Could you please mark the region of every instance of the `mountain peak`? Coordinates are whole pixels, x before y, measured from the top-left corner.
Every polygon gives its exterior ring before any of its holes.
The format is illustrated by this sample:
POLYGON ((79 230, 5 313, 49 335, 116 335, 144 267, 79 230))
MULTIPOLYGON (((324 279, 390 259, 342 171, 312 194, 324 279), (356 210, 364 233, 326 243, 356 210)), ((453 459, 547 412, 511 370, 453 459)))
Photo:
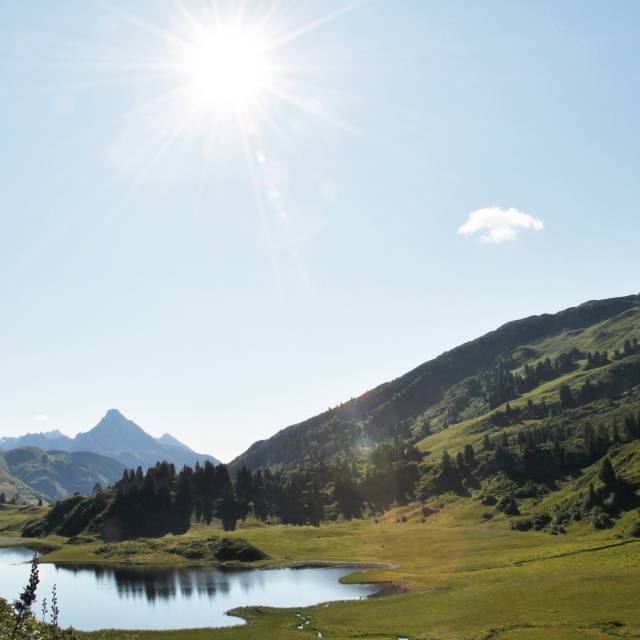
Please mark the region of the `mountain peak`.
POLYGON ((165 432, 161 437, 155 439, 160 443, 169 446, 177 447, 186 451, 191 451, 191 449, 186 445, 170 434, 165 432))
POLYGON ((90 451, 95 451, 103 455, 111 455, 115 452, 130 450, 151 450, 154 446, 154 439, 143 430, 139 425, 127 418, 118 409, 110 409, 90 431, 76 435, 75 447, 76 451, 81 446, 90 451))
POLYGON ((142 466, 147 469, 163 459, 172 462, 178 467, 187 464, 192 466, 197 461, 209 460, 217 464, 217 460, 211 456, 197 453, 168 433, 159 438, 155 438, 133 421, 129 419, 118 409, 112 408, 107 411, 96 425, 88 431, 79 433, 73 439, 63 435, 57 431, 6 438, 0 437, 0 451, 29 446, 36 447, 46 451, 89 452, 112 458, 131 468, 142 466))
POLYGON ((106 413, 103 419, 106 418, 115 418, 122 419, 126 420, 126 418, 118 409, 112 408, 111 407, 106 413))
POLYGON ((43 431, 41 435, 47 439, 52 439, 63 438, 65 437, 63 433, 59 430, 55 429, 50 431, 44 432, 43 431))
POLYGON ((136 423, 129 419, 117 409, 109 409, 100 421, 92 431, 98 429, 100 430, 105 429, 123 429, 143 432, 142 428, 137 425, 136 423))

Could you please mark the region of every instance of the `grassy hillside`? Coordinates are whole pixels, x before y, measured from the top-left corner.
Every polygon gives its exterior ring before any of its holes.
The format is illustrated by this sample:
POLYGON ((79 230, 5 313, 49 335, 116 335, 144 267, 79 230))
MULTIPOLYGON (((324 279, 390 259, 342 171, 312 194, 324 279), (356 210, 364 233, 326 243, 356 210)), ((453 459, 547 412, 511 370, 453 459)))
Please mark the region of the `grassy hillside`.
MULTIPOLYGON (((106 486, 112 484, 120 478, 125 467, 115 460, 100 455, 87 452, 76 452, 44 451, 35 447, 25 447, 0 452, 0 469, 20 483, 20 487, 29 487, 16 492, 20 501, 32 501, 40 497, 50 502, 66 498, 76 493, 89 494, 97 483, 106 486)), ((14 496, 10 493, 6 492, 7 500, 14 496)))
POLYGON ((0 454, 0 494, 4 494, 6 501, 12 501, 34 503, 38 501, 39 495, 36 491, 11 474, 7 465, 0 454))
POLYGON ((505 356, 511 359, 510 365, 522 366, 545 357, 555 358, 571 344, 582 350, 611 349, 620 348, 629 332, 640 335, 640 294, 621 298, 589 302, 553 315, 547 314, 511 322, 492 332, 443 354, 400 377, 322 414, 282 430, 267 440, 257 442, 230 464, 233 469, 244 465, 251 469, 314 465, 342 454, 354 455, 365 452, 380 442, 396 437, 413 441, 433 429, 438 430, 453 422, 482 415, 488 408, 481 382, 483 374, 489 374, 505 356))
MULTIPOLYGON (((504 410, 506 403, 490 409, 480 396, 481 392, 463 394, 458 387, 444 396, 442 401, 423 414, 422 420, 430 420, 430 427, 435 433, 424 438, 419 444, 420 449, 438 454, 446 447, 453 449, 463 446, 468 441, 479 445, 484 427, 491 429, 490 417, 504 410), (448 421, 447 417, 453 413, 459 417, 460 421, 448 421)), ((624 312, 580 330, 568 330, 540 341, 523 344, 515 353, 516 362, 520 365, 513 372, 521 371, 524 365, 548 358, 552 359, 574 347, 584 354, 597 351, 607 351, 612 354, 617 349, 622 349, 625 340, 640 336, 640 307, 634 307, 624 312)), ((586 356, 577 360, 574 371, 545 383, 509 402, 512 407, 524 407, 529 400, 538 403, 545 401, 551 406, 557 403, 560 386, 567 385, 577 390, 587 379, 594 382, 605 378, 619 363, 615 361, 591 371, 585 371, 586 356)), ((600 415, 610 414, 611 418, 636 409, 637 398, 632 394, 605 403, 595 404, 587 410, 565 415, 564 420, 573 422, 593 414, 600 415)), ((465 380, 465 388, 472 387, 474 382, 480 383, 480 376, 465 380)), ((533 425, 543 420, 532 419, 518 425, 533 425)), ((637 362, 637 356, 626 361, 637 362)))

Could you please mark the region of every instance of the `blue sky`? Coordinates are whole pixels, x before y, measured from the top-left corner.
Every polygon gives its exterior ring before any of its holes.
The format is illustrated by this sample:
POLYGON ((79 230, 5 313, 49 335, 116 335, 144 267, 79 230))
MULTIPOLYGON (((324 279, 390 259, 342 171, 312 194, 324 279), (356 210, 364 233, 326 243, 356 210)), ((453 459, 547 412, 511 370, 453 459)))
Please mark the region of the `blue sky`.
MULTIPOLYGON (((55 428, 71 434, 92 427, 109 407, 116 407, 155 435, 168 431, 197 448, 228 460, 258 439, 358 394, 462 342, 521 316, 555 311, 590 299, 637 293, 638 167, 639 146, 640 6, 634 2, 443 2, 380 0, 349 5, 345 1, 284 2, 270 15, 269 38, 299 33, 273 50, 287 97, 260 89, 251 105, 216 113, 217 132, 212 136, 209 112, 199 121, 180 119, 190 105, 166 99, 184 81, 171 65, 174 38, 190 38, 177 4, 150 1, 38 3, 6 0, 0 8, 2 205, 0 209, 0 342, 0 435, 55 428), (475 216, 492 227, 464 235, 458 232, 474 211, 498 208, 475 216)), ((230 20, 229 4, 184 1, 182 6, 201 25, 208 25, 207 5, 220 5, 221 21, 230 20)), ((247 2, 242 25, 250 27, 271 3, 247 2)))

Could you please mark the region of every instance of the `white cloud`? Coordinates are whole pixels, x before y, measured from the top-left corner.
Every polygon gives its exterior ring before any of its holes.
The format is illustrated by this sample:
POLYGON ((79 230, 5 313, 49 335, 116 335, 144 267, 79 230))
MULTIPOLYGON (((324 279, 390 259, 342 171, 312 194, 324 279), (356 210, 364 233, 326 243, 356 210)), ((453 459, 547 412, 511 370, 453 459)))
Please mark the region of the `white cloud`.
POLYGON ((520 230, 534 230, 539 231, 544 228, 544 223, 538 218, 513 208, 503 209, 496 207, 490 207, 476 210, 470 213, 469 218, 458 230, 459 234, 465 236, 471 236, 479 232, 481 233, 480 238, 483 241, 497 244, 502 242, 515 240, 520 230))
POLYGON ((47 416, 43 414, 38 414, 33 417, 33 421, 35 422, 42 423, 47 423, 49 420, 48 416, 47 416))

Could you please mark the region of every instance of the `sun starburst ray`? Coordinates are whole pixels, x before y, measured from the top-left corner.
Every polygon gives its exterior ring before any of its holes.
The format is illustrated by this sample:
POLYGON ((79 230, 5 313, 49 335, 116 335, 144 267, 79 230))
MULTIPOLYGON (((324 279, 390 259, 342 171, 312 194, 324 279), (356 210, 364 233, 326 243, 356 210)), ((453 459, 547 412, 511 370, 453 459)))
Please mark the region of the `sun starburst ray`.
MULTIPOLYGON (((313 17, 314 3, 289 3, 279 0, 263 3, 209 1, 197 10, 183 0, 173 1, 173 17, 158 22, 140 16, 120 2, 106 5, 117 26, 118 37, 92 42, 87 40, 39 42, 39 53, 45 52, 46 62, 38 61, 41 69, 63 67, 70 72, 68 82, 57 90, 72 93, 109 87, 123 87, 131 92, 132 103, 80 135, 86 139, 108 129, 141 130, 146 138, 142 149, 135 147, 136 161, 126 169, 131 180, 118 194, 121 204, 176 150, 191 153, 195 168, 199 160, 198 201, 201 205, 210 176, 207 172, 212 154, 222 157, 237 147, 246 168, 261 227, 268 246, 272 245, 270 234, 288 221, 287 211, 291 209, 286 189, 275 183, 269 173, 270 167, 294 163, 305 171, 312 183, 320 182, 301 147, 300 131, 323 124, 363 137, 365 132, 339 115, 326 98, 336 61, 311 59, 287 51, 289 45, 353 12, 370 0, 351 0, 313 17), (292 126, 292 117, 304 124, 292 126)), ((48 89, 45 77, 40 90, 48 89)))

